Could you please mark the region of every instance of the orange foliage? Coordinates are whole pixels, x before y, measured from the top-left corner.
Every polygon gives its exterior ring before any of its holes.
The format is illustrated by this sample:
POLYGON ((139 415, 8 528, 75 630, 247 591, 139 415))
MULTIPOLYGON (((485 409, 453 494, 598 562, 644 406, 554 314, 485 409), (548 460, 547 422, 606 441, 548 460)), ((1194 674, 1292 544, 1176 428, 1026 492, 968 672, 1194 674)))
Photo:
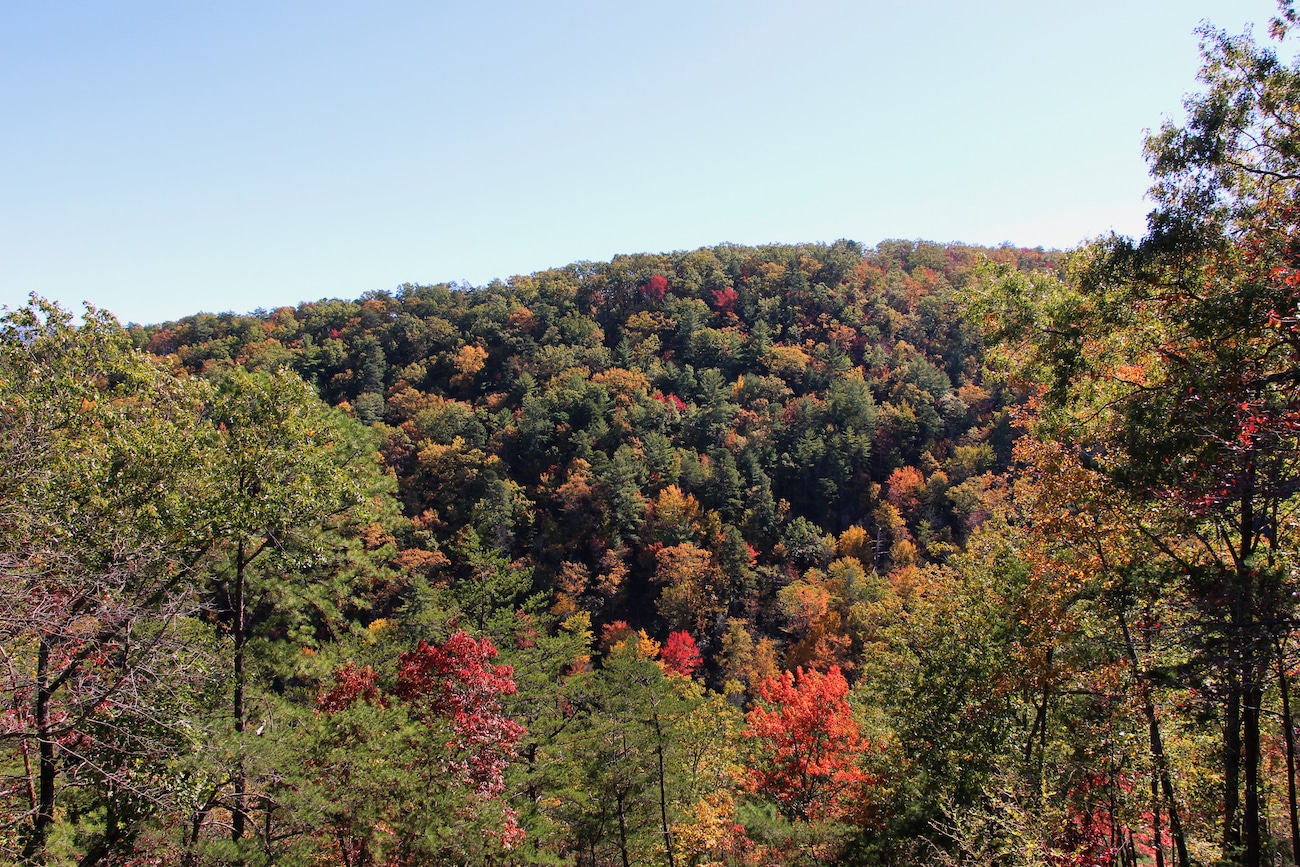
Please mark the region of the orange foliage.
POLYGON ((913 513, 920 507, 920 492, 924 487, 925 479, 920 470, 910 465, 894 469, 886 484, 886 500, 905 516, 913 513))
POLYGON ((839 668, 832 666, 825 674, 801 669, 764 679, 759 687, 761 702, 748 713, 745 735, 754 740, 757 760, 746 783, 749 790, 771 798, 783 815, 794 821, 849 820, 861 814, 873 779, 858 763, 871 749, 871 743, 862 736, 847 699, 848 685, 839 668))

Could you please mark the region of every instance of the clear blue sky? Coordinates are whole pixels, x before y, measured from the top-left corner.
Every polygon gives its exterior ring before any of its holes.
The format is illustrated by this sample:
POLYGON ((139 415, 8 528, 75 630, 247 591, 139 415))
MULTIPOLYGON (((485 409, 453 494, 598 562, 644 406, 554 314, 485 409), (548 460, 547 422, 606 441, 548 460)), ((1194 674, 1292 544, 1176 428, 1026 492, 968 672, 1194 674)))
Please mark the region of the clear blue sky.
POLYGON ((1270 0, 1168 0, 853 2, 829 0, 457 2, 157 2, 0 0, 0 304, 18 305, 33 291, 76 308, 86 299, 131 321, 156 321, 202 310, 247 310, 392 288, 403 282, 485 281, 578 261, 715 244, 916 238, 1069 247, 1104 231, 1141 234, 1146 210, 1142 131, 1178 114, 1198 68, 1196 25, 1204 18, 1234 33, 1252 21, 1261 35, 1275 8, 1270 0))

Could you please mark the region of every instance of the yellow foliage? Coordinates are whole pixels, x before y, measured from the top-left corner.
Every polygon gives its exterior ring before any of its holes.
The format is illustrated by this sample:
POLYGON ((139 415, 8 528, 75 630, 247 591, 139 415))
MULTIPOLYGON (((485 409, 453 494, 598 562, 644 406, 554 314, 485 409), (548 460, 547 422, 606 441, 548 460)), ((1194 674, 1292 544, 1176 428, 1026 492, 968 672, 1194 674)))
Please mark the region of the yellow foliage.
POLYGON ((812 361, 811 356, 799 347, 784 345, 773 345, 765 355, 764 360, 771 373, 784 379, 796 379, 802 377, 805 371, 812 361))
POLYGON ((678 526, 693 525, 698 521, 700 509, 698 500, 691 494, 683 494, 679 486, 671 485, 662 490, 652 505, 652 514, 655 522, 668 526, 678 526))
POLYGON ((707 794, 688 810, 688 821, 674 825, 671 832, 675 848, 685 864, 699 863, 722 843, 735 817, 735 802, 730 792, 724 789, 707 794))
POLYGON ((864 562, 868 562, 874 559, 872 552, 871 539, 866 529, 858 525, 854 525, 843 532, 840 536, 837 543, 837 551, 840 557, 852 557, 864 562))
POLYGON ((729 618, 727 631, 722 637, 720 661, 724 674, 728 679, 738 681, 746 685, 754 682, 752 678, 754 662, 754 642, 744 620, 740 618, 729 618))
POLYGON ((466 345, 460 349, 454 361, 454 365, 459 375, 465 378, 471 377, 483 369, 488 355, 486 350, 475 345, 466 345))
POLYGON ((783 614, 789 619, 794 630, 801 633, 809 629, 812 624, 825 617, 830 609, 833 601, 829 592, 822 584, 799 580, 781 589, 778 593, 778 601, 783 614))
POLYGON ((566 618, 578 613, 581 609, 572 595, 562 592, 557 592, 555 601, 549 610, 552 615, 561 618, 566 618))
POLYGON ((901 513, 895 506, 887 502, 880 502, 872 514, 873 519, 889 540, 906 539, 910 536, 901 513))
POLYGON ((916 545, 907 539, 897 539, 890 548, 890 559, 894 569, 914 564, 917 560, 918 552, 916 545))
POLYGON ((780 657, 776 642, 768 637, 763 637, 754 648, 751 683, 760 683, 769 676, 777 676, 781 673, 780 657))
POLYGON ((658 604, 658 610, 673 629, 683 629, 697 633, 702 632, 717 611, 717 589, 722 580, 722 573, 714 562, 710 553, 688 542, 660 549, 656 554, 656 570, 652 580, 664 586, 658 604))
POLYGON ((591 376, 593 383, 604 385, 611 395, 617 407, 626 408, 637 404, 641 398, 648 394, 651 387, 649 380, 642 373, 616 367, 591 376))
POLYGON ((635 643, 630 645, 632 649, 639 657, 650 660, 654 660, 658 657, 661 647, 660 643, 648 636, 644 629, 617 642, 612 646, 611 651, 615 653, 628 649, 630 641, 635 643))

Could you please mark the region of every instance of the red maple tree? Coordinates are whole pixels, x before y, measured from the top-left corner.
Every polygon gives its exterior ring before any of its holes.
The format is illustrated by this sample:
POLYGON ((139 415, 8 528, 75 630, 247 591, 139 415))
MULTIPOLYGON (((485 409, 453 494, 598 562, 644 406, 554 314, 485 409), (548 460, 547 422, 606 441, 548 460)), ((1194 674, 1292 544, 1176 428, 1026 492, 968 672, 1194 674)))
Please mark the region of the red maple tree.
POLYGON ((455 757, 448 762, 449 769, 483 795, 499 795, 504 789, 503 774, 525 729, 502 713, 499 696, 516 693, 512 667, 493 664, 498 649, 485 637, 476 641, 465 631, 458 631, 440 645, 430 645, 422 641, 416 649, 400 656, 395 694, 407 702, 416 718, 439 717, 451 719, 454 737, 448 744, 455 757))
POLYGON ((647 283, 640 287, 643 295, 646 299, 656 303, 663 301, 667 293, 669 286, 667 279, 664 276, 656 274, 651 277, 647 283))
MULTIPOLYGON (((393 696, 405 704, 412 717, 429 725, 441 719, 450 723, 449 755, 445 761, 448 769, 482 796, 498 796, 504 789, 503 775, 526 729, 504 714, 499 697, 516 693, 512 667, 493 663, 498 651, 488 638, 477 639, 460 630, 438 645, 421 642, 415 650, 400 654, 393 696)), ((349 662, 334 672, 335 686, 317 697, 318 709, 331 714, 361 702, 387 707, 387 698, 376 684, 377 673, 369 666, 359 668, 349 662)))
POLYGON ((670 671, 691 678, 703 663, 697 644, 687 631, 676 631, 670 633, 661 651, 660 658, 670 671))

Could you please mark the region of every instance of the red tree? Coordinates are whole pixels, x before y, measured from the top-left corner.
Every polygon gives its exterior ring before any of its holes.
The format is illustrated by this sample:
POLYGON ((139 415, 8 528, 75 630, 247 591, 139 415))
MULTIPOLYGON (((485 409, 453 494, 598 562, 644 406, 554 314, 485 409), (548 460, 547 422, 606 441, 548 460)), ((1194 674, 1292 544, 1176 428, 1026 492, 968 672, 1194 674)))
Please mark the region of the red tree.
POLYGON ((703 663, 697 644, 693 638, 685 631, 676 631, 669 634, 659 657, 669 670, 691 678, 703 663))
POLYGON ((712 293, 715 309, 726 318, 735 319, 735 307, 739 300, 739 296, 736 290, 730 286, 719 290, 714 290, 712 293))
POLYGON ((838 666, 832 666, 825 674, 803 669, 765 678, 759 686, 760 703, 749 712, 745 735, 755 741, 756 761, 747 784, 749 789, 773 799, 783 815, 792 820, 850 820, 862 807, 867 787, 875 781, 858 763, 872 746, 861 734, 846 697, 849 687, 838 666))
POLYGON ((666 295, 669 285, 667 279, 661 275, 656 274, 649 279, 648 283, 642 286, 641 290, 645 298, 655 303, 662 302, 666 295))
POLYGON ((464 781, 486 795, 498 795, 504 790, 503 774, 525 729, 502 713, 499 697, 516 693, 512 667, 493 663, 498 651, 486 637, 476 641, 464 631, 457 631, 441 645, 430 645, 422 641, 416 650, 401 655, 395 692, 398 697, 407 702, 416 718, 439 717, 451 719, 455 739, 448 744, 457 756, 448 766, 464 781))
MULTIPOLYGON (((439 719, 450 723, 451 738, 446 745, 451 755, 445 764, 461 781, 486 797, 498 795, 504 790, 503 774, 525 729, 503 714, 499 697, 516 693, 512 667, 493 663, 498 651, 487 638, 477 640, 460 630, 438 646, 421 641, 416 649, 399 656, 397 678, 392 694, 406 705, 411 716, 429 726, 439 719)), ((376 673, 368 666, 359 669, 349 662, 335 672, 335 686, 317 698, 319 709, 332 714, 361 701, 386 707, 387 700, 376 684, 376 673)))

